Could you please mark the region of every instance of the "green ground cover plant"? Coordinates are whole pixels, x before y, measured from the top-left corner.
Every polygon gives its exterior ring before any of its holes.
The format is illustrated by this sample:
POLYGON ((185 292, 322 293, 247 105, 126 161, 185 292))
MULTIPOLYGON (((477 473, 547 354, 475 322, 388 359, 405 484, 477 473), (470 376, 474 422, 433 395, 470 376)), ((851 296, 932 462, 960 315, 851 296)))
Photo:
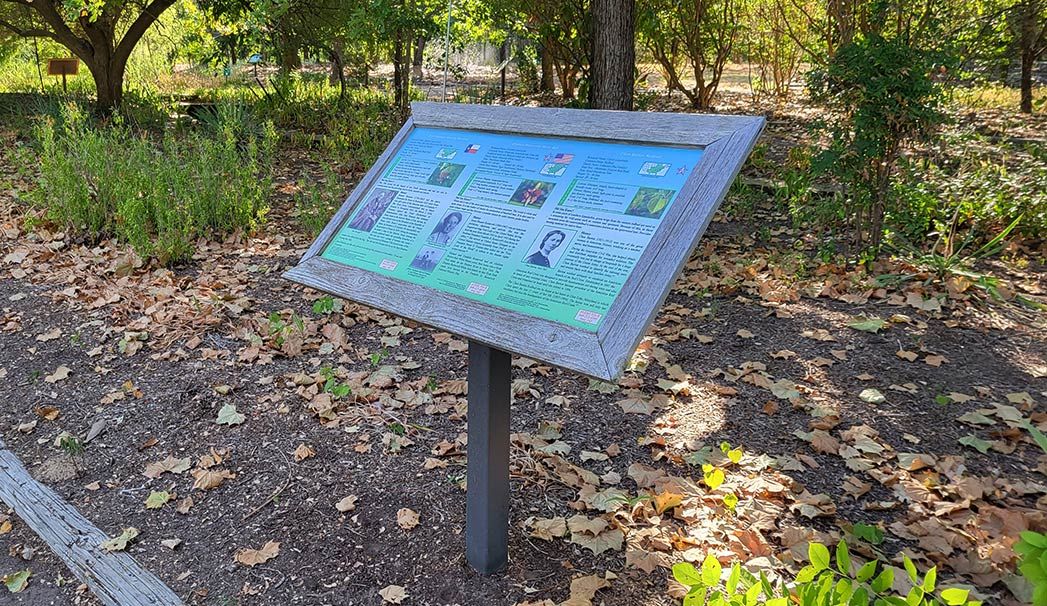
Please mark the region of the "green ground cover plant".
POLYGON ((896 185, 895 194, 899 201, 888 220, 892 228, 909 240, 920 241, 929 232, 943 233, 972 230, 979 239, 991 239, 993 235, 1020 216, 1017 232, 1029 237, 1040 238, 1047 234, 1047 147, 1034 142, 993 141, 971 132, 951 132, 944 134, 939 145, 905 162, 902 168, 902 177, 896 185))
POLYGON ((47 217, 91 241, 113 236, 131 245, 138 254, 166 265, 190 259, 196 238, 223 236, 234 232, 251 230, 264 219, 272 186, 270 168, 276 137, 271 125, 264 125, 259 133, 246 130, 240 123, 218 117, 214 125, 181 133, 172 130, 158 136, 128 127, 120 118, 109 124, 98 125, 74 106, 69 106, 57 118, 45 118, 34 131, 41 158, 41 174, 35 202, 47 210, 47 217))
POLYGON ((811 542, 808 552, 809 564, 801 569, 792 583, 772 582, 763 572, 756 576, 737 563, 732 564, 727 580, 722 581, 723 569, 716 557, 709 553, 700 569, 687 562, 676 563, 672 570, 674 578, 688 589, 682 606, 789 606, 794 604, 804 606, 869 606, 979 606, 982 602, 969 599, 970 590, 962 587, 938 587, 936 567, 932 567, 921 577, 914 563, 906 556, 902 556, 909 587, 904 593, 896 589, 894 569, 874 559, 861 565, 851 559, 846 542, 842 540, 836 547, 833 558, 825 545, 811 542))
POLYGON ((1016 553, 1020 555, 1018 569, 1022 576, 1033 586, 1032 602, 1034 606, 1047 606, 1047 534, 1026 531, 1021 533, 1021 539, 1014 547, 1016 553))
POLYGON ((299 184, 300 189, 295 199, 295 216, 301 226, 309 233, 315 237, 321 232, 340 205, 345 195, 346 190, 337 174, 329 167, 325 167, 322 178, 316 180, 302 179, 299 184))

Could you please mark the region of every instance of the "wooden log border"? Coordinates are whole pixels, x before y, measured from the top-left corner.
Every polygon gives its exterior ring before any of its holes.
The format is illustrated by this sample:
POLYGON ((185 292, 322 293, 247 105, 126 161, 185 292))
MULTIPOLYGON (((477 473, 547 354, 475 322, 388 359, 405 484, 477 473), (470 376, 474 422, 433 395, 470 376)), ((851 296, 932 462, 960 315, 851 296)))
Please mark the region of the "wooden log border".
POLYGON ((95 597, 106 606, 180 606, 184 603, 175 593, 155 576, 141 567, 132 557, 124 553, 110 553, 100 549, 100 544, 110 538, 52 490, 33 479, 17 457, 0 441, 0 500, 12 508, 19 519, 41 538, 79 580, 87 585, 95 597))
POLYGON ((291 281, 386 311, 493 347, 580 372, 604 380, 615 380, 622 372, 759 137, 766 121, 761 117, 490 106, 425 102, 412 104, 413 114, 326 226, 297 265, 283 275, 291 281), (667 212, 597 332, 539 318, 324 259, 319 256, 348 219, 415 127, 431 127, 509 134, 585 139, 614 143, 671 145, 703 148, 703 155, 667 212))

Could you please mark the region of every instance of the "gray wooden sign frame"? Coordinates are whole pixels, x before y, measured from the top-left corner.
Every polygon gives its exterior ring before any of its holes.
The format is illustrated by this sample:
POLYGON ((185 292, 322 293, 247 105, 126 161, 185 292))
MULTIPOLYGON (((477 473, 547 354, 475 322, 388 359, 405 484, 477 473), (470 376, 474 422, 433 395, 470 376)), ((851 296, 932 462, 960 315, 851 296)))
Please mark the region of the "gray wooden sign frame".
POLYGON ((621 374, 762 131, 765 120, 761 117, 512 107, 432 103, 413 103, 413 114, 310 247, 298 265, 283 274, 289 280, 429 325, 488 346, 536 359, 604 380, 614 380, 621 374), (324 259, 320 256, 399 150, 414 127, 432 127, 506 134, 573 138, 616 143, 669 145, 702 148, 702 156, 664 217, 596 333, 539 318, 324 259))

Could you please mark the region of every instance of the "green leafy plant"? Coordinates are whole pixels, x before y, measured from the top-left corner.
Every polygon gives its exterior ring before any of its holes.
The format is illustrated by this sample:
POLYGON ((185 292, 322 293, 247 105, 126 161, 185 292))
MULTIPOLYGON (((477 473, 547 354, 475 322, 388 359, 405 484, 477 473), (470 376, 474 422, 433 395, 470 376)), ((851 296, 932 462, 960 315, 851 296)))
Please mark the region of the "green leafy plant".
POLYGON ((890 228, 913 243, 940 234, 938 245, 939 250, 964 242, 969 250, 992 238, 1020 215, 1022 219, 1015 232, 1027 237, 1042 238, 1047 232, 1047 148, 1041 145, 994 140, 968 127, 945 132, 939 145, 926 148, 899 163, 899 178, 895 186, 894 196, 899 202, 889 218, 890 228))
POLYGON ((1033 588, 1032 605, 1037 606, 1047 606, 1047 534, 1023 530, 1020 534, 1020 541, 1014 545, 1014 551, 1020 555, 1018 569, 1024 578, 1030 582, 1033 588))
POLYGON ((878 526, 862 523, 855 523, 852 528, 851 531, 854 536, 874 546, 882 544, 885 540, 884 531, 878 526))
POLYGON ((268 337, 273 343, 278 348, 282 347, 295 330, 300 334, 305 332, 305 323, 302 318, 292 312, 290 317, 286 322, 279 312, 270 312, 270 314, 265 322, 267 327, 268 337))
POLYGON ((811 542, 808 552, 809 564, 800 569, 793 583, 772 583, 763 571, 755 576, 736 562, 731 566, 727 579, 723 580, 723 567, 713 554, 706 555, 700 570, 690 563, 676 563, 672 569, 673 577, 688 589, 683 606, 791 606, 795 604, 806 606, 869 606, 980 606, 980 601, 968 600, 970 590, 957 587, 937 588, 937 570, 932 567, 921 577, 914 563, 903 554, 903 561, 910 588, 903 596, 894 590, 894 569, 873 560, 860 565, 852 560, 845 541, 840 541, 833 557, 825 545, 811 542))
POLYGON ((74 105, 67 105, 62 111, 60 119, 45 119, 35 131, 41 166, 39 186, 35 192, 37 203, 46 209, 50 219, 94 241, 113 236, 129 244, 141 256, 167 265, 188 260, 193 254, 193 242, 200 237, 219 237, 252 229, 265 218, 272 181, 269 166, 277 136, 270 125, 263 127, 261 136, 248 132, 236 122, 219 123, 215 130, 163 135, 158 141, 152 133, 131 129, 118 117, 109 125, 97 125, 74 105))
MULTIPOLYGON (((997 299, 1001 298, 998 289, 998 280, 991 275, 973 270, 974 265, 978 262, 998 254, 1003 250, 1006 240, 1018 225, 1023 216, 1019 216, 987 242, 973 250, 968 250, 977 237, 977 233, 972 229, 958 245, 954 243, 956 221, 954 216, 953 227, 949 234, 940 234, 937 240, 926 253, 904 241, 897 248, 908 255, 915 264, 930 271, 932 279, 942 282, 958 276, 968 281, 972 286, 982 289, 997 299)), ((897 284, 915 278, 918 274, 906 274, 894 277, 897 284)))
POLYGON ((323 393, 330 393, 334 399, 341 399, 350 395, 352 391, 349 385, 339 381, 330 367, 325 367, 321 369, 321 374, 325 380, 323 388, 323 393))
MULTIPOLYGON (((835 111, 827 129, 832 139, 831 144, 811 161, 816 172, 831 175, 847 188, 840 207, 850 227, 856 250, 877 253, 883 236, 886 216, 898 202, 891 196, 897 163, 906 145, 914 142, 931 140, 947 117, 941 108, 945 93, 931 74, 938 63, 937 57, 917 47, 906 37, 868 33, 839 48, 824 68, 814 70, 809 76, 809 86, 813 99, 835 111)), ((871 15, 876 20, 884 15, 871 15)))
POLYGON ((313 303, 312 308, 313 313, 320 315, 328 315, 334 312, 336 306, 334 298, 328 295, 325 295, 313 303))
POLYGON ((78 437, 66 434, 61 436, 58 441, 58 446, 61 451, 68 455, 73 465, 77 472, 82 472, 84 469, 84 454, 86 449, 84 441, 78 437))
POLYGON ((388 355, 388 351, 386 348, 382 348, 382 349, 369 355, 369 361, 372 368, 377 368, 381 363, 388 355))
POLYGON ((69 435, 60 437, 59 444, 60 449, 71 457, 81 456, 85 450, 85 448, 82 440, 75 436, 69 435))

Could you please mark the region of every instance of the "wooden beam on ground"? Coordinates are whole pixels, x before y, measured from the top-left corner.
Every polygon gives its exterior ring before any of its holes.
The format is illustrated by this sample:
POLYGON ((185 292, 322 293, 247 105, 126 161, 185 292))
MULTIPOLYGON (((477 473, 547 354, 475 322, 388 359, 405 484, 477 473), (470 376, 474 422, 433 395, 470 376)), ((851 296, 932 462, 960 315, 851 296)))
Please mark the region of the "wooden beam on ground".
POLYGON ((52 490, 33 479, 17 457, 0 441, 0 500, 7 504, 26 525, 45 541, 52 551, 63 560, 73 574, 90 588, 94 596, 107 606, 180 606, 184 603, 173 591, 152 574, 144 569, 130 556, 124 553, 110 553, 100 549, 100 544, 110 538, 52 490))

